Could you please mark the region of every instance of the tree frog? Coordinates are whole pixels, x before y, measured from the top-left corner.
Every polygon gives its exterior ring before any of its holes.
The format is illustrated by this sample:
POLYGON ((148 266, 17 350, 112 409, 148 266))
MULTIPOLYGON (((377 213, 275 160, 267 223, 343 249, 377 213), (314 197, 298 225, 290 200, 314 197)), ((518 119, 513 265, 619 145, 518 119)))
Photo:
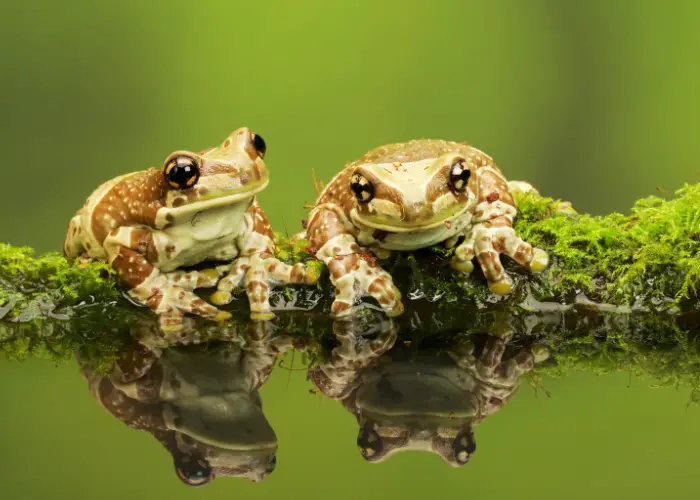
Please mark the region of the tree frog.
POLYGON ((451 264, 456 271, 470 273, 474 268, 472 261, 475 256, 492 291, 497 294, 508 294, 512 288, 512 282, 500 261, 500 254, 507 255, 532 272, 541 272, 548 264, 548 254, 540 249, 535 249, 516 234, 512 227, 517 208, 508 183, 491 158, 481 151, 464 143, 440 140, 423 139, 402 143, 385 145, 372 150, 340 171, 321 192, 306 221, 306 236, 317 257, 327 265, 337 293, 331 311, 337 318, 348 315, 356 302, 364 296, 372 296, 391 317, 404 312, 400 294, 393 284, 391 276, 366 255, 362 248, 370 249, 380 258, 386 258, 392 250, 415 250, 443 243, 449 248, 456 247, 451 264))
POLYGON ((226 327, 220 327, 220 340, 197 343, 198 330, 184 328, 185 334, 175 343, 156 337, 141 336, 122 351, 110 374, 97 373, 86 364, 82 368, 92 395, 110 414, 134 429, 148 432, 160 442, 172 456, 177 477, 189 486, 202 486, 219 477, 243 477, 255 482, 265 479, 276 467, 277 436, 263 413, 259 388, 266 382, 279 356, 293 347, 293 338, 271 334, 269 322, 253 322, 246 332, 229 332, 226 327))
POLYGON ((501 410, 515 393, 521 376, 550 355, 546 347, 539 345, 520 350, 511 358, 503 359, 507 343, 511 335, 487 335, 482 349, 477 349, 470 337, 456 336, 451 346, 432 349, 422 348, 418 350, 396 343, 396 334, 388 330, 368 342, 351 334, 336 334, 340 343, 333 351, 329 360, 310 371, 309 377, 325 396, 339 401, 356 419, 360 429, 356 442, 364 459, 373 463, 385 461, 396 452, 412 450, 428 451, 437 455, 453 468, 465 465, 477 450, 473 428, 489 416, 501 410))
POLYGON ((267 218, 254 197, 269 184, 268 170, 263 160, 266 150, 265 140, 245 127, 234 131, 221 145, 198 153, 181 150, 169 155, 160 169, 152 168, 118 177, 103 184, 93 193, 71 221, 64 246, 65 257, 106 260, 112 266, 134 300, 158 313, 164 330, 181 330, 183 314, 189 313, 221 321, 230 318, 230 313, 222 311, 195 295, 195 288, 219 286, 210 299, 218 306, 230 302, 232 289, 241 284, 247 289, 252 319, 265 320, 274 318, 269 301, 270 286, 281 283, 310 284, 317 281, 318 275, 301 264, 289 266, 276 259, 273 235, 267 218), (233 262, 209 269, 188 272, 182 269, 205 261, 233 262))

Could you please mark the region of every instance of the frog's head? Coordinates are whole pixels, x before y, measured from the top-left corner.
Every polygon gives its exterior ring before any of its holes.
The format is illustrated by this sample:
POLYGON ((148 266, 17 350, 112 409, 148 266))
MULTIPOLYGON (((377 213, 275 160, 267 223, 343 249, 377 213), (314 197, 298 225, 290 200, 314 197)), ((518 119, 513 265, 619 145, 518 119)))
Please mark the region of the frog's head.
POLYGON ((418 425, 394 425, 368 420, 360 429, 357 440, 357 444, 364 459, 373 463, 383 462, 398 451, 427 451, 436 454, 445 462, 454 467, 466 465, 476 449, 476 443, 470 420, 446 423, 446 425, 424 426, 424 420, 418 425))
POLYGON ((351 214, 355 222, 377 229, 392 232, 403 232, 432 229, 465 212, 476 199, 476 177, 472 172, 485 161, 491 161, 483 153, 461 143, 433 140, 417 140, 406 143, 388 145, 371 151, 351 166, 352 171, 346 195, 354 198, 355 206, 351 214))
POLYGON ((243 477, 255 482, 262 481, 276 468, 277 436, 262 411, 260 398, 257 392, 251 393, 240 391, 222 395, 201 395, 194 398, 184 397, 165 406, 163 415, 166 427, 175 434, 175 446, 168 448, 174 458, 176 475, 186 484, 197 486, 218 477, 243 477))
POLYGON ((169 438, 163 441, 173 457, 176 475, 189 486, 201 486, 218 477, 243 477, 256 482, 262 480, 273 471, 276 465, 277 438, 261 410, 259 398, 240 393, 230 395, 226 398, 215 396, 203 396, 195 400, 187 399, 182 401, 180 406, 165 405, 163 417, 169 438))
MULTIPOLYGON (((183 452, 175 449, 173 453, 175 473, 180 480, 189 486, 197 487, 207 484, 216 478, 223 477, 242 477, 254 482, 262 481, 273 472, 276 466, 276 456, 274 450, 232 450, 228 448, 211 445, 199 442, 189 441, 187 446, 190 450, 183 452)), ((179 440, 182 444, 185 442, 180 435, 179 440)))
POLYGON ((266 187, 269 181, 268 171, 263 159, 267 147, 261 136, 253 133, 245 127, 235 131, 218 146, 198 153, 183 150, 174 152, 166 159, 162 171, 167 189, 164 204, 171 212, 194 211, 232 204, 241 200, 249 199, 266 187))

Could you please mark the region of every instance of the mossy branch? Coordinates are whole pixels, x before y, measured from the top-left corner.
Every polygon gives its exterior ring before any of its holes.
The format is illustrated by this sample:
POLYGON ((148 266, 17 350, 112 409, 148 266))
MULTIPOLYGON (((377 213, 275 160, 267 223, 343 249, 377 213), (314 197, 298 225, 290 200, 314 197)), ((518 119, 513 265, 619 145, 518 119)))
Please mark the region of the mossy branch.
MULTIPOLYGON (((506 267, 516 284, 513 294, 502 298, 491 294, 478 270, 471 277, 458 274, 449 267, 451 252, 440 247, 412 253, 398 253, 379 264, 389 271, 404 294, 406 313, 398 319, 401 334, 416 335, 488 331, 495 324, 507 320, 520 335, 539 338, 558 351, 559 368, 576 366, 598 371, 625 369, 641 370, 663 379, 697 386, 700 369, 695 341, 700 281, 700 184, 685 186, 669 201, 654 196, 637 202, 628 216, 615 213, 598 217, 566 210, 562 202, 530 193, 516 195, 519 209, 515 229, 524 239, 550 253, 551 265, 542 275, 532 275, 508 260, 506 267)), ((125 300, 110 269, 103 262, 79 266, 54 253, 36 257, 30 249, 0 244, 0 349, 8 359, 22 359, 34 354, 56 360, 70 358, 75 351, 108 365, 133 330, 153 324, 153 314, 125 300)), ((276 290, 271 298, 278 314, 276 325, 288 333, 323 338, 333 330, 328 314, 333 290, 326 276, 318 287, 292 287, 276 290)), ((306 261, 319 266, 304 244, 279 237, 278 256, 288 262, 306 261)), ((241 294, 228 308, 234 315, 229 328, 245 328, 248 323, 248 303, 241 294)), ((366 321, 373 322, 374 312, 369 306, 358 313, 366 321)), ((200 320, 198 328, 205 330, 215 326, 200 320)))

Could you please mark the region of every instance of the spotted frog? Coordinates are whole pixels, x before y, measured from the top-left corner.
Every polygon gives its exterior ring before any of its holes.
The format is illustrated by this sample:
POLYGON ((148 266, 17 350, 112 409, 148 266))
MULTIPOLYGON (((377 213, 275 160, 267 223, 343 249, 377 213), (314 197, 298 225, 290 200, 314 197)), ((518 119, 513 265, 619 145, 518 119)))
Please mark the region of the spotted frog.
POLYGON ((472 260, 476 257, 492 291, 497 294, 508 294, 512 288, 512 282, 500 261, 501 253, 510 256, 519 264, 534 272, 542 271, 548 265, 548 256, 542 249, 535 249, 516 234, 512 227, 517 210, 510 186, 490 156, 466 144, 440 140, 414 140, 406 143, 390 144, 371 150, 357 161, 346 166, 322 191, 307 219, 306 236, 317 257, 327 265, 337 293, 331 311, 336 317, 348 316, 356 302, 364 296, 373 297, 391 317, 403 313, 400 291, 393 285, 392 277, 377 264, 374 257, 364 250, 369 249, 380 259, 388 257, 392 250, 415 250, 443 243, 449 248, 456 247, 451 264, 456 271, 470 273, 474 268, 472 260))
POLYGON ((221 321, 230 318, 230 313, 221 311, 195 295, 195 288, 219 286, 211 299, 217 306, 230 302, 233 288, 242 284, 247 291, 252 318, 262 320, 274 318, 269 301, 269 286, 278 283, 310 284, 318 279, 317 273, 309 273, 303 264, 289 266, 276 259, 272 232, 267 218, 254 197, 269 184, 268 170, 263 160, 266 150, 264 139, 245 128, 240 128, 232 133, 221 145, 201 152, 177 151, 168 156, 163 166, 121 176, 104 183, 88 199, 84 206, 71 221, 64 246, 65 257, 104 260, 110 264, 126 287, 131 298, 159 313, 163 330, 181 330, 183 314, 189 313, 221 321), (205 261, 234 262, 199 271, 181 270, 205 261))
POLYGON ((124 350, 110 374, 106 375, 93 371, 86 363, 83 372, 93 396, 112 415, 134 429, 149 432, 172 454, 177 477, 189 486, 201 486, 218 477, 243 477, 256 482, 262 480, 276 468, 277 436, 263 413, 259 389, 269 376, 279 354, 293 347, 290 337, 272 336, 267 322, 254 322, 246 333, 222 335, 218 343, 211 334, 207 343, 189 343, 187 335, 180 337, 176 345, 161 338, 154 341, 142 337, 124 350))
POLYGON ((448 348, 412 350, 396 342, 396 335, 388 331, 370 341, 345 334, 339 336, 340 345, 332 352, 331 359, 310 371, 310 378, 323 394, 340 402, 356 419, 360 427, 357 444, 363 457, 370 462, 382 462, 398 451, 417 450, 432 452, 453 467, 465 465, 476 451, 474 427, 489 416, 501 410, 512 397, 518 386, 520 376, 548 357, 546 347, 536 346, 521 350, 509 359, 503 359, 509 335, 488 335, 479 350, 469 337, 458 336, 448 348))

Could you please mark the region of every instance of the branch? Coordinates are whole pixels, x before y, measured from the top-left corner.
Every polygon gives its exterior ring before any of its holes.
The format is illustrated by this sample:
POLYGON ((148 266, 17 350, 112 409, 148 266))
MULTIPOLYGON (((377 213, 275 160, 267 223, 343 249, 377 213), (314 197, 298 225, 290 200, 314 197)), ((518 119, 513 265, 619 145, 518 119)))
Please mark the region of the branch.
MULTIPOLYGON (((700 268, 700 184, 683 187, 670 201, 652 197, 638 201, 628 215, 593 216, 566 210, 567 204, 532 193, 517 194, 519 214, 514 228, 524 239, 550 253, 551 265, 542 275, 532 275, 510 261, 504 262, 515 283, 514 293, 502 298, 491 293, 478 269, 470 276, 463 276, 449 268, 451 250, 436 248, 409 253, 396 253, 388 260, 379 262, 394 278, 405 297, 406 312, 398 320, 401 333, 415 336, 487 331, 496 324, 507 322, 521 335, 545 340, 558 354, 559 366, 585 366, 597 370, 643 367, 651 374, 690 384, 700 373, 693 325, 697 323, 700 268)), ((107 366, 134 330, 153 327, 153 316, 148 310, 134 306, 122 296, 111 270, 103 262, 77 266, 56 253, 36 257, 30 249, 0 244, 0 349, 8 359, 24 359, 32 354, 56 360, 71 358, 74 352, 107 366)), ((317 287, 290 287, 273 291, 272 302, 278 316, 275 325, 290 334, 320 339, 332 333, 332 321, 327 317, 333 292, 326 274, 317 287)), ((290 263, 314 259, 302 242, 291 243, 287 238, 278 237, 278 257, 290 263)), ((240 331, 248 325, 248 302, 242 293, 227 308, 234 316, 226 328, 240 331)), ((371 325, 377 314, 369 304, 358 313, 359 320, 371 325)), ((216 327, 205 320, 193 320, 196 328, 205 331, 216 327)))

